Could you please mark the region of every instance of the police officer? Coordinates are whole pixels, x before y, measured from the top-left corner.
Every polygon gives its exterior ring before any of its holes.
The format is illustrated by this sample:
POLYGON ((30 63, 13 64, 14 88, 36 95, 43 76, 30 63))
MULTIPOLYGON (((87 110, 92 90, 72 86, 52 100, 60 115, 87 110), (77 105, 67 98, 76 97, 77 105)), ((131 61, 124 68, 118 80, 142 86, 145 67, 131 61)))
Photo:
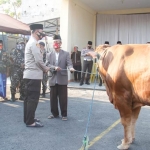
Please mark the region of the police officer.
MULTIPOLYGON (((45 97, 45 93, 47 89, 47 85, 48 77, 47 73, 43 73, 42 87, 42 97, 44 98, 45 97)), ((45 43, 43 42, 39 42, 41 51, 43 55, 43 62, 46 63, 46 57, 47 53, 45 49, 45 43)))
POLYGON ((8 73, 10 65, 10 64, 9 60, 8 55, 4 49, 3 48, 3 42, 4 41, 0 40, 0 88, 1 86, 0 91, 0 97, 1 97, 5 100, 7 100, 6 95, 6 76, 7 78, 9 71, 8 73))
POLYGON ((11 55, 10 56, 13 62, 13 69, 11 75, 12 73, 11 78, 11 84, 10 88, 11 94, 11 98, 10 100, 14 102, 16 100, 15 96, 17 87, 19 87, 20 96, 19 100, 24 100, 24 98, 25 92, 24 94, 25 85, 23 81, 23 77, 24 65, 24 55, 25 45, 24 41, 19 41, 16 45, 16 49, 12 51, 11 55))
POLYGON ((88 71, 87 73, 86 82, 85 82, 88 86, 90 83, 89 82, 91 70, 92 70, 93 63, 92 56, 91 56, 87 53, 95 51, 94 50, 92 47, 92 41, 88 41, 87 48, 83 49, 81 52, 81 56, 84 57, 83 66, 83 70, 82 77, 80 83, 80 85, 81 87, 84 83, 85 76, 85 72, 88 71))
POLYGON ((40 95, 41 85, 41 81, 43 77, 43 72, 46 72, 50 70, 48 66, 47 68, 43 61, 43 58, 38 41, 42 39, 45 35, 43 33, 43 25, 41 24, 32 24, 31 26, 30 24, 31 36, 29 40, 26 45, 25 50, 25 68, 23 76, 25 83, 25 91, 26 93, 24 101, 24 123, 25 123, 27 127, 43 127, 43 126, 40 122, 40 120, 35 118, 35 113, 38 103, 40 95))

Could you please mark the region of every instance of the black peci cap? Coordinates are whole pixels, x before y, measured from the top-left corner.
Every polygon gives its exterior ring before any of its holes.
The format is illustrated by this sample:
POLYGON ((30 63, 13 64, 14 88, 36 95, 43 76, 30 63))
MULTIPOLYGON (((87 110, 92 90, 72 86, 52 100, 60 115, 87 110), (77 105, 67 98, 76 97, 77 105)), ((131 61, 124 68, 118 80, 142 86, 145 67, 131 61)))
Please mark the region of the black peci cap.
POLYGON ((3 44, 3 41, 1 39, 0 42, 1 43, 3 44))
POLYGON ((122 44, 121 41, 117 41, 117 44, 122 44))
POLYGON ((43 24, 31 24, 30 26, 30 30, 43 29, 43 24))
POLYGON ((45 43, 43 42, 39 42, 39 44, 45 47, 45 43))
POLYGON ((61 40, 61 39, 60 35, 54 35, 53 38, 53 40, 61 40))
POLYGON ((92 41, 88 41, 88 45, 92 45, 92 41))
POLYGON ((104 44, 108 44, 109 46, 109 42, 107 41, 106 40, 104 44))

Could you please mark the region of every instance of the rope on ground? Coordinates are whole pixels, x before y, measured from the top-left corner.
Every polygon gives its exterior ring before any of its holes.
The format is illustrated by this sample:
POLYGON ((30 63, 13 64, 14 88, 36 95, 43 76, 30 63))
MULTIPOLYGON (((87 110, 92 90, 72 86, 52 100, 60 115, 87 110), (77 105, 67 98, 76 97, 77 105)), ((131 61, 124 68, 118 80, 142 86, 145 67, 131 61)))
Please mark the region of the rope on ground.
POLYGON ((93 106, 94 96, 95 89, 96 85, 96 81, 98 77, 98 71, 97 71, 95 80, 93 92, 92 99, 90 106, 89 114, 88 115, 88 119, 85 132, 83 140, 82 148, 81 146, 80 150, 88 150, 89 141, 89 137, 87 136, 88 132, 88 130, 90 122, 91 114, 93 106))

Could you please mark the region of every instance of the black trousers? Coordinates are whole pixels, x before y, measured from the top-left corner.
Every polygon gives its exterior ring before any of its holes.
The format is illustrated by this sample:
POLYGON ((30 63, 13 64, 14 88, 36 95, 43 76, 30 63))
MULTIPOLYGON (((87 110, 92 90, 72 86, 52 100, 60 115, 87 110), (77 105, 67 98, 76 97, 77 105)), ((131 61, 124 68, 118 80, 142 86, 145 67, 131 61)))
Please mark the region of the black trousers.
POLYGON ((81 65, 77 65, 79 66, 73 66, 74 69, 78 71, 74 71, 74 79, 75 81, 80 80, 81 80, 81 69, 81 65), (79 71, 80 71, 80 72, 76 72, 79 71))
POLYGON ((25 93, 24 108, 24 122, 26 125, 30 125, 34 123, 35 112, 39 101, 40 94, 41 84, 41 80, 28 79, 24 79, 25 83, 25 93))
POLYGON ((102 85, 102 80, 100 75, 99 77, 99 81, 100 79, 99 85, 102 85))
POLYGON ((55 118, 56 117, 59 115, 58 104, 58 99, 59 101, 60 108, 61 112, 61 116, 63 117, 66 117, 67 115, 67 101, 68 103, 67 96, 67 85, 59 85, 57 84, 54 86, 49 87, 51 88, 50 95, 50 104, 51 112, 55 118))
MULTIPOLYGON (((86 71, 88 72, 87 75, 86 80, 86 82, 89 82, 90 76, 90 74, 88 74, 89 73, 91 73, 93 64, 93 61, 88 61, 84 60, 83 65, 83 72, 87 72, 86 71)), ((82 73, 82 77, 80 82, 82 82, 83 84, 85 77, 85 73, 82 73)))

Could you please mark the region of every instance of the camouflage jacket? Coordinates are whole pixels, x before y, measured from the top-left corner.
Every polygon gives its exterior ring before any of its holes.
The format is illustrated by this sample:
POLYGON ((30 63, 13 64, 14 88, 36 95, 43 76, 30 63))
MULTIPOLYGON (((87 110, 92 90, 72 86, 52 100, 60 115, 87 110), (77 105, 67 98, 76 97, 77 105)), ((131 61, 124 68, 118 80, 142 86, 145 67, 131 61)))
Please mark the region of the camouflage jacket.
POLYGON ((7 73, 7 70, 10 66, 9 56, 8 56, 7 52, 2 50, 0 53, 0 73, 5 74, 7 73))
POLYGON ((24 64, 24 52, 20 50, 15 49, 11 51, 13 52, 10 53, 10 59, 12 63, 12 67, 15 68, 22 70, 24 70, 23 66, 24 64))

